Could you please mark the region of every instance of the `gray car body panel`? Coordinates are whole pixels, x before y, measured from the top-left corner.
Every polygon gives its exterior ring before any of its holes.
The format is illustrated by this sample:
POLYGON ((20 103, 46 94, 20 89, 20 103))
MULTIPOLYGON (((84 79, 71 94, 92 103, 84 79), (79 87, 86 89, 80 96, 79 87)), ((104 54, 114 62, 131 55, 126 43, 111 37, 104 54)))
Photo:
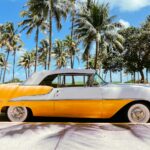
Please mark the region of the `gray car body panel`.
POLYGON ((103 100, 104 99, 127 99, 142 100, 146 100, 150 101, 150 86, 140 85, 130 85, 126 84, 122 85, 117 85, 109 84, 103 87, 101 87, 102 93, 103 100))
POLYGON ((102 86, 96 87, 73 87, 59 88, 55 88, 49 93, 44 95, 30 96, 25 96, 17 98, 12 99, 12 101, 20 101, 31 100, 29 101, 36 100, 34 101, 39 100, 103 100, 101 99, 110 100, 117 100, 115 99, 121 100, 126 99, 141 100, 145 100, 150 101, 150 86, 140 85, 129 85, 127 84, 121 85, 107 84, 102 86))

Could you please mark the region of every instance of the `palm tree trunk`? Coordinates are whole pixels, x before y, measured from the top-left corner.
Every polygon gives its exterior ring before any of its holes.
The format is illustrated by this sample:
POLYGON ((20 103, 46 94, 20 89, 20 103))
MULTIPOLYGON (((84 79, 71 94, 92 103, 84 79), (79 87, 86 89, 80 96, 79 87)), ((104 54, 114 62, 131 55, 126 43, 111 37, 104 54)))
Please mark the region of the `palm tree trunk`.
POLYGON ((27 68, 23 68, 25 69, 26 80, 28 77, 27 72, 27 68))
POLYGON ((135 70, 133 75, 134 75, 133 79, 134 77, 134 84, 136 81, 135 77, 136 79, 135 74, 135 70))
MULTIPOLYGON (((73 8, 72 14, 72 18, 71 31, 71 41, 73 41, 74 33, 74 27, 75 15, 76 11, 75 13, 75 8, 73 8)), ((71 55, 71 67, 73 70, 74 66, 74 58, 73 57, 75 56, 71 55)), ((74 4, 75 6, 75 1, 77 0, 74 0, 74 4)), ((73 78, 72 78, 73 80, 75 79, 73 78)))
POLYGON ((5 78, 7 66, 7 64, 10 52, 8 49, 7 54, 7 56, 5 61, 5 65, 3 77, 3 84, 5 82, 5 78))
POLYGON ((30 75, 30 67, 28 65, 28 78, 30 75))
POLYGON ((44 64, 44 69, 47 70, 47 61, 45 61, 44 64))
POLYGON ((74 65, 73 67, 73 56, 71 56, 70 61, 71 65, 71 69, 73 69, 74 65))
POLYGON ((2 67, 1 69, 0 74, 0 82, 1 82, 3 71, 2 67))
POLYGON ((141 78, 141 83, 144 83, 145 78, 144 75, 143 70, 138 71, 140 72, 141 78))
POLYGON ((102 70, 102 79, 104 79, 104 72, 102 70))
POLYGON ((120 83, 122 83, 122 69, 120 72, 120 83))
POLYGON ((71 30, 71 39, 73 42, 74 30, 74 17, 75 13, 73 11, 72 15, 72 19, 71 30))
POLYGON ((107 74, 107 73, 106 71, 104 78, 104 80, 106 80, 107 74))
POLYGON ((97 65, 98 57, 99 50, 100 38, 100 34, 98 32, 96 40, 96 48, 95 61, 94 69, 97 69, 97 65))
MULTIPOLYGON (((49 8, 50 9, 49 12, 49 45, 48 58, 48 70, 50 70, 51 58, 52 42, 52 16, 51 3, 49 8)), ((49 2, 50 4, 51 2, 52 1, 49 2)))
POLYGON ((16 58, 16 50, 14 50, 14 54, 13 65, 13 79, 12 77, 13 81, 15 77, 15 70, 16 58))
POLYGON ((36 33, 36 39, 35 37, 36 43, 36 54, 35 58, 36 56, 35 61, 35 67, 34 72, 38 71, 37 70, 38 60, 38 48, 39 34, 39 26, 37 26, 36 33))
POLYGON ((87 57, 87 69, 89 69, 89 52, 88 50, 87 57))
POLYGON ((146 79, 148 83, 148 67, 146 70, 146 79))
POLYGON ((110 83, 112 83, 112 71, 110 69, 110 83))
POLYGON ((139 71, 138 74, 138 84, 140 79, 139 71))

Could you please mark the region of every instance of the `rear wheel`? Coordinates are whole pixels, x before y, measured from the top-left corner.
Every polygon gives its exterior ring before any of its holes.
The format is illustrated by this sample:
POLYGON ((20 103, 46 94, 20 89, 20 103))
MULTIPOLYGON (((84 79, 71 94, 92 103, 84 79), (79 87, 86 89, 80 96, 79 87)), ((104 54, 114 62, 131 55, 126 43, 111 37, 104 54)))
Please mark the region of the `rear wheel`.
POLYGON ((27 108, 26 107, 12 106, 8 108, 7 112, 7 116, 10 121, 15 122, 23 122, 27 120, 29 115, 29 112, 27 108))
POLYGON ((134 105, 130 106, 127 112, 127 116, 129 121, 132 123, 147 123, 149 121, 150 117, 150 112, 149 108, 145 105, 140 103, 136 104, 132 104, 134 105))

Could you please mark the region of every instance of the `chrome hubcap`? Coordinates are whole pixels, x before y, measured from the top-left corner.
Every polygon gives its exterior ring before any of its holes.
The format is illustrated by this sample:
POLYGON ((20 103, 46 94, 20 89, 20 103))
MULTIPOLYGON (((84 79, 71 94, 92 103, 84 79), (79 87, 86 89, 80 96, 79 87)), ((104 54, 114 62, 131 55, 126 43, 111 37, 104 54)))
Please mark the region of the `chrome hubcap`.
POLYGON ((137 107, 133 109, 131 113, 131 116, 134 121, 142 121, 146 116, 144 110, 139 107, 137 107))
POLYGON ((25 112, 24 108, 20 107, 17 107, 13 108, 13 109, 11 113, 11 116, 16 120, 20 120, 21 119, 25 116, 25 112))

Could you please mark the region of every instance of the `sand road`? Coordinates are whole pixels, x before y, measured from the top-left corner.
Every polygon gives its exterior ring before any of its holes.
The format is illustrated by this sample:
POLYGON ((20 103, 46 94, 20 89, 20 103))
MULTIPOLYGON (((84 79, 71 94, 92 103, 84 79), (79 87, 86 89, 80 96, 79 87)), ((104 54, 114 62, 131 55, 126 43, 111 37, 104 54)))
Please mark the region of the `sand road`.
POLYGON ((111 150, 150 150, 150 124, 120 124, 98 123, 84 123, 80 124, 76 123, 23 123, 6 123, 0 122, 0 150, 111 150))

